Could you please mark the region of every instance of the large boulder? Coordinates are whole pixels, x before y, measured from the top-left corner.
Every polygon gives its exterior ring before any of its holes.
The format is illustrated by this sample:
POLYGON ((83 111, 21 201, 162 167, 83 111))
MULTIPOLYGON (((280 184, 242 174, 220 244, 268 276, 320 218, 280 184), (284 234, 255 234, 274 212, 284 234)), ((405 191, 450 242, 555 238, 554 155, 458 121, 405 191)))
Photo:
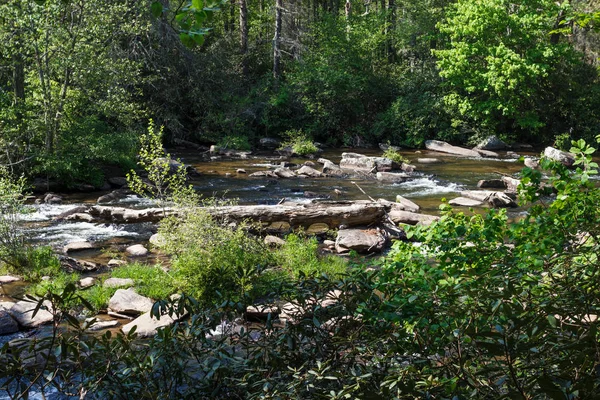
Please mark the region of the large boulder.
POLYGON ((51 323, 54 318, 53 314, 47 310, 52 310, 52 304, 48 301, 44 301, 42 307, 33 315, 37 306, 37 302, 23 301, 19 301, 13 305, 9 311, 10 315, 17 321, 20 326, 27 328, 34 328, 42 325, 51 323))
POLYGON ((425 142, 425 147, 429 150, 460 156, 471 157, 480 157, 480 155, 477 151, 456 146, 451 145, 446 142, 434 140, 429 140, 425 142))
POLYGON ((118 289, 112 297, 110 298, 108 306, 113 312, 126 315, 137 315, 148 312, 151 310, 153 303, 151 299, 138 294, 131 288, 129 289, 118 289))
POLYGON ((504 150, 508 148, 508 145, 496 136, 492 135, 487 137, 477 144, 475 149, 486 150, 504 150))
POLYGON ((575 162, 575 156, 573 153, 562 151, 552 147, 547 147, 544 151, 544 156, 555 161, 557 161, 568 167, 572 167, 575 162))
POLYGON ((373 253, 382 251, 387 243, 386 237, 378 230, 372 229, 368 230, 354 229, 343 229, 338 231, 338 234, 335 245, 338 253, 345 253, 353 250, 359 253, 373 253))
POLYGON ((0 335, 12 334, 13 333, 18 332, 19 328, 18 324, 6 310, 0 310, 0 335))
POLYGON ((382 157, 372 157, 356 153, 342 153, 342 158, 340 162, 340 168, 345 169, 362 172, 386 172, 398 168, 392 160, 382 157))
POLYGON ((153 317, 150 312, 146 312, 121 328, 125 334, 129 334, 134 327, 136 327, 135 333, 139 338, 144 338, 155 336, 159 329, 169 326, 175 323, 178 320, 166 314, 161 316, 159 320, 153 317))
POLYGON ((274 138, 261 138, 259 141, 260 146, 266 149, 270 149, 272 150, 277 149, 280 145, 280 141, 274 138))
POLYGON ((322 172, 325 174, 335 176, 339 176, 344 175, 344 173, 342 169, 336 164, 328 160, 327 159, 323 166, 322 172))

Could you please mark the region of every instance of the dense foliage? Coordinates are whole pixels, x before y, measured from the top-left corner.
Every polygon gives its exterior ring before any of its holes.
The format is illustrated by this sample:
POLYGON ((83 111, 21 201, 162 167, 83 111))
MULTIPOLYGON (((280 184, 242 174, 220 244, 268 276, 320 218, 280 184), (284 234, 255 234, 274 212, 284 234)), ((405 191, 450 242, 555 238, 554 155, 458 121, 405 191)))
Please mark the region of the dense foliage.
POLYGON ((512 140, 552 142, 557 135, 591 138, 600 130, 600 95, 596 56, 597 19, 585 4, 532 0, 510 3, 501 0, 453 1, 422 0, 409 4, 394 2, 293 2, 282 7, 263 1, 196 1, 10 0, 0 6, 0 164, 29 174, 51 176, 71 185, 85 180, 101 187, 103 168, 108 164, 129 169, 149 115, 165 128, 166 137, 247 148, 264 136, 280 136, 289 131, 302 131, 307 137, 332 145, 360 145, 384 142, 418 147, 427 139, 438 138, 458 142, 473 141, 490 132, 512 140))
MULTIPOLYGON (((8 343, 0 352, 0 374, 2 389, 15 398, 29 391, 58 391, 88 398, 286 398, 373 398, 388 399, 441 398, 488 398, 559 399, 594 398, 600 388, 598 373, 598 305, 600 273, 598 266, 600 189, 594 185, 599 166, 591 159, 595 150, 580 140, 570 150, 578 155, 575 172, 544 158, 541 172, 525 168, 522 174, 521 199, 530 205, 529 212, 517 221, 508 221, 504 211, 491 210, 483 214, 463 214, 443 205, 443 217, 429 227, 408 229, 409 242, 399 241, 377 270, 354 269, 341 279, 315 276, 280 285, 276 298, 289 303, 282 309, 286 317, 277 323, 273 311, 260 324, 250 321, 244 310, 256 301, 240 281, 236 283, 243 293, 228 292, 212 307, 185 296, 169 302, 158 302, 152 310, 155 315, 190 313, 188 318, 145 342, 135 341, 135 334, 90 336, 85 331, 93 321, 80 322, 68 312, 77 303, 92 307, 80 298, 72 283, 35 300, 40 306, 56 310, 53 336, 8 343), (59 329, 61 321, 68 322, 69 329, 59 329), (43 306, 42 300, 50 301, 54 307, 43 306)), ((237 230, 230 230, 227 239, 235 245, 230 249, 206 246, 209 235, 222 234, 205 216, 200 220, 184 220, 180 233, 172 229, 171 247, 196 258, 186 267, 195 273, 212 272, 220 263, 242 258, 229 250, 252 252, 252 240, 236 238, 237 230), (205 264, 213 254, 218 265, 205 264)), ((295 249, 299 237, 293 237, 281 256, 295 266, 307 264, 295 249)), ((158 288, 161 278, 146 270, 144 279, 158 288)), ((248 266, 232 264, 239 272, 248 266)), ((201 285, 204 294, 212 288, 201 285)))

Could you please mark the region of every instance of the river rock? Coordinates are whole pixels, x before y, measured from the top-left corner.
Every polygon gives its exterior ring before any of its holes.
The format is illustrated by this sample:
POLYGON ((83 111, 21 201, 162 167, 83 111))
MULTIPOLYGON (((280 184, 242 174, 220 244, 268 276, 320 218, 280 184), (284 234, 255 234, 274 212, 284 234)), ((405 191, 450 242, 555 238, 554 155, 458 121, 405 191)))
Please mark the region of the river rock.
POLYGON ((518 179, 507 176, 502 176, 502 181, 504 182, 506 189, 507 192, 517 193, 518 189, 518 187, 520 184, 520 180, 518 179))
POLYGON ((112 268, 124 265, 126 265, 128 261, 116 259, 111 259, 107 264, 108 267, 112 268))
POLYGON ((310 166, 305 165, 300 168, 300 169, 296 171, 297 176, 303 175, 309 177, 317 178, 323 176, 323 174, 310 166))
POLYGON ((48 193, 44 195, 43 202, 46 204, 61 204, 63 201, 63 197, 60 196, 53 193, 48 193))
POLYGON ((247 176, 251 177, 262 177, 275 178, 279 178, 279 176, 273 171, 268 170, 264 171, 259 171, 252 173, 247 176))
POLYGON ((247 306, 245 313, 246 319, 250 321, 261 322, 267 321, 269 318, 274 319, 280 314, 280 310, 277 306, 271 305, 255 305, 253 306, 247 306))
POLYGON ((459 156, 474 157, 480 157, 480 154, 476 151, 456 146, 454 146, 442 141, 433 140, 429 140, 425 142, 425 147, 429 150, 436 151, 459 156))
POLYGON ((140 244, 136 244, 128 247, 125 250, 126 254, 132 257, 140 257, 148 255, 149 252, 147 248, 140 244))
POLYGON ((97 199, 97 203, 100 204, 114 202, 125 198, 132 193, 130 190, 117 189, 105 195, 101 196, 97 199))
POLYGON ((387 172, 395 169, 395 164, 392 160, 382 157, 370 157, 362 154, 354 153, 342 153, 342 159, 339 166, 343 169, 347 169, 362 172, 387 172))
POLYGON ((86 206, 77 206, 54 217, 52 221, 61 221, 68 217, 69 216, 74 214, 87 213, 90 207, 86 206))
POLYGON ((73 242, 69 243, 63 247, 63 251, 65 254, 82 251, 87 250, 94 249, 94 245, 91 243, 87 241, 81 241, 77 242, 73 242))
POLYGON ((475 149, 484 150, 504 150, 508 148, 508 145, 500 139, 495 135, 490 135, 484 139, 475 146, 475 149))
POLYGON ((502 189, 506 188, 506 185, 502 179, 483 179, 485 180, 480 180, 477 185, 478 188, 493 188, 502 189))
POLYGON ((475 151, 480 154, 479 155, 483 157, 494 158, 499 158, 499 154, 495 152, 489 150, 485 150, 474 148, 475 151))
POLYGON ((540 168, 539 167, 539 160, 531 157, 525 157, 524 160, 524 165, 529 168, 534 169, 540 168))
POLYGON ((92 277, 87 277, 79 280, 78 285, 80 289, 85 289, 94 286, 96 282, 96 279, 92 277))
POLYGON ((376 177, 378 181, 386 182, 395 183, 403 182, 410 178, 410 175, 407 174, 403 172, 396 173, 392 172, 377 172, 376 177))
POLYGON ((160 248, 160 247, 165 245, 165 241, 161 234, 159 233, 154 233, 149 239, 149 243, 156 247, 160 248))
POLYGON ((133 279, 127 278, 107 278, 103 283, 103 287, 106 288, 110 288, 129 287, 134 286, 134 282, 133 279))
POLYGON ((449 201, 448 204, 452 206, 471 207, 479 207, 483 206, 484 203, 480 201, 464 197, 459 197, 449 201))
POLYGON ((439 220, 438 216, 423 214, 400 210, 396 210, 392 209, 388 214, 389 218, 396 224, 400 223, 412 225, 429 225, 435 221, 439 220))
POLYGON ((400 195, 396 195, 396 203, 394 203, 392 209, 398 209, 407 211, 415 213, 418 213, 420 210, 420 206, 408 199, 400 195))
POLYGON ((64 218, 63 220, 69 222, 84 222, 93 223, 95 220, 95 218, 89 214, 85 213, 73 213, 64 218))
POLYGON ((268 138, 261 138, 259 141, 259 145, 264 148, 273 150, 279 147, 280 145, 280 141, 274 138, 270 138, 266 137, 268 138))
POLYGON ((413 173, 416 169, 416 166, 406 163, 402 162, 404 163, 401 163, 400 168, 403 172, 409 173, 413 173))
POLYGON ((296 174, 288 168, 282 167, 278 168, 276 168, 273 172, 277 177, 286 179, 293 178, 297 175, 296 174))
POLYGON ((134 327, 136 327, 135 335, 140 338, 146 338, 151 337, 157 334, 158 330, 167 326, 174 324, 177 320, 167 314, 163 315, 158 319, 152 316, 150 312, 146 312, 121 328, 124 334, 129 334, 134 327))
POLYGON ((16 282, 21 280, 21 278, 13 276, 7 275, 3 275, 5 276, 0 276, 0 285, 12 283, 16 282))
POLYGON ((70 272, 74 271, 83 272, 90 272, 98 270, 102 265, 92 262, 73 258, 67 256, 59 255, 59 260, 62 268, 70 272))
POLYGON ((15 303, 9 311, 12 317, 17 321, 20 326, 27 328, 34 328, 52 322, 54 318, 53 314, 47 310, 52 310, 52 304, 46 300, 42 305, 47 309, 40 308, 34 317, 33 313, 37 306, 37 302, 21 301, 15 303))
POLYGON ((153 303, 151 299, 138 294, 131 288, 129 289, 118 289, 109 301, 108 307, 114 312, 126 315, 137 315, 148 312, 151 310, 153 303))
POLYGON ((236 173, 241 174, 245 174, 247 173, 245 169, 240 168, 236 170, 236 173))
POLYGON ((284 245, 285 244, 285 240, 273 235, 267 235, 264 239, 264 244, 268 246, 269 247, 279 247, 284 245))
POLYGON ((562 151, 552 147, 547 147, 544 151, 544 156, 555 161, 557 161, 568 167, 573 167, 575 160, 575 156, 573 153, 562 151))
POLYGON ((322 172, 325 174, 333 176, 340 176, 345 175, 343 171, 339 166, 334 163, 330 161, 326 160, 326 161, 323 166, 322 172))
POLYGON ((128 184, 127 178, 125 177, 112 177, 108 178, 108 183, 112 186, 117 188, 121 188, 127 186, 128 184))
POLYGON ((336 251, 339 253, 345 253, 353 250, 359 253, 373 253, 383 251, 387 241, 384 235, 378 230, 372 229, 368 230, 354 229, 342 229, 338 231, 338 235, 335 243, 336 251))
POLYGON ((0 301, 0 310, 2 310, 9 311, 15 304, 14 302, 8 301, 0 301))
POLYGON ((502 208, 511 207, 517 207, 516 202, 510 197, 506 193, 500 192, 488 191, 482 190, 480 191, 465 191, 461 192, 461 196, 476 200, 482 202, 487 203, 493 207, 498 207, 502 208))
MULTIPOLYGON (((93 332, 101 330, 107 329, 118 326, 119 325, 119 321, 115 320, 108 320, 104 321, 98 320, 91 325, 87 328, 87 331, 91 331, 93 332)), ((91 318, 86 321, 91 321, 91 318)))
POLYGON ((19 331, 19 327, 17 323, 8 312, 4 310, 0 310, 0 335, 5 335, 15 333, 19 331))

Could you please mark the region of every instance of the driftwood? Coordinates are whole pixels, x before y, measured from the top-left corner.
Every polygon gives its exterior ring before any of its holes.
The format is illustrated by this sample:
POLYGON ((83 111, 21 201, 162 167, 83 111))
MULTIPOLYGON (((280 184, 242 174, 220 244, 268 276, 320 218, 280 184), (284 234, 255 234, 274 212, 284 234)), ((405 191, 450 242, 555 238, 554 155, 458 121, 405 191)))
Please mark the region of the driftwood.
MULTIPOLYGON (((249 221, 262 223, 285 222, 292 227, 308 227, 315 223, 325 223, 331 228, 336 228, 341 225, 350 226, 368 225, 381 222, 385 215, 385 207, 380 204, 367 201, 345 202, 337 202, 322 202, 306 204, 286 203, 275 205, 254 205, 211 207, 204 209, 214 216, 232 221, 249 221)), ((140 210, 128 209, 120 207, 92 206, 89 210, 90 215, 99 220, 114 223, 158 222, 166 215, 177 215, 177 210, 169 208, 153 208, 140 210)))

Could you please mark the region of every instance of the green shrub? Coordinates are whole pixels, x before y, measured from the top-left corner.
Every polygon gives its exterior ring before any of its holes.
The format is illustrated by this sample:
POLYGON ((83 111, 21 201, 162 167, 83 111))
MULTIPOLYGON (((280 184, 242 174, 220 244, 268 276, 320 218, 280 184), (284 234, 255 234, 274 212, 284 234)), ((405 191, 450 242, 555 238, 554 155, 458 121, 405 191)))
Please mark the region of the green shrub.
POLYGON ((232 228, 219 224, 204 209, 192 208, 176 218, 167 218, 162 221, 159 232, 166 242, 162 249, 172 255, 172 273, 178 287, 206 302, 214 301, 220 292, 222 296, 237 298, 250 290, 264 267, 272 264, 271 254, 262 241, 248 234, 246 227, 242 224, 232 228))
POLYGON ((70 284, 75 284, 79 279, 79 275, 76 273, 69 273, 62 271, 54 271, 54 275, 43 275, 48 277, 51 279, 34 281, 27 279, 30 282, 38 282, 27 288, 27 291, 33 295, 38 297, 50 292, 59 292, 65 289, 70 284))
POLYGON ((93 286, 84 290, 79 291, 79 295, 89 303, 92 307, 94 312, 98 312, 107 308, 110 299, 114 294, 118 288, 113 288, 103 287, 100 283, 93 286))
POLYGON ((286 243, 274 253, 278 264, 294 278, 298 278, 301 275, 312 276, 324 273, 332 277, 338 277, 347 272, 348 267, 346 261, 339 257, 328 255, 322 257, 318 255, 318 243, 316 237, 304 237, 298 234, 291 234, 286 237, 286 243))
POLYGON ((311 139, 304 133, 300 130, 289 130, 282 135, 288 138, 281 144, 280 149, 285 149, 283 148, 289 147, 292 149, 293 153, 300 156, 304 156, 312 154, 317 153, 319 150, 311 139))
POLYGON ((408 160, 395 150, 391 149, 393 148, 389 148, 383 152, 382 158, 383 157, 389 159, 401 165, 403 163, 408 163, 408 160))

